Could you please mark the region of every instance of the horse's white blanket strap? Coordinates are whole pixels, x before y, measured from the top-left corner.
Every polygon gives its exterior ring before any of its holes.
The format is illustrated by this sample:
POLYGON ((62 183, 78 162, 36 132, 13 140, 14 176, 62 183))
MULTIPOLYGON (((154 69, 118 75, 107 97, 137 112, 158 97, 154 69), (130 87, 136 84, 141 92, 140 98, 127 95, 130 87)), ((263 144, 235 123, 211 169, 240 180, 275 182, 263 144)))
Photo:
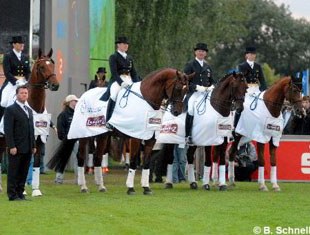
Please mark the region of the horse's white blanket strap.
POLYGON ((272 137, 274 146, 279 146, 280 139, 282 135, 283 128, 284 122, 283 118, 281 114, 276 118, 272 117, 263 100, 263 96, 265 92, 262 92, 258 98, 256 108, 253 110, 250 108, 253 101, 256 98, 247 94, 244 103, 244 109, 241 114, 239 121, 236 128, 236 132, 244 136, 241 140, 240 144, 244 143, 250 140, 254 140, 260 143, 268 143, 272 137))
POLYGON ((157 129, 158 131, 162 122, 162 110, 154 110, 142 97, 140 89, 141 82, 136 82, 131 86, 131 90, 137 94, 133 94, 132 92, 128 92, 126 88, 121 89, 117 96, 115 108, 109 123, 121 132, 129 136, 140 139, 145 140, 151 139, 157 129))
POLYGON ((105 119, 107 106, 107 102, 99 100, 102 95, 108 89, 105 87, 96 87, 85 92, 80 98, 76 105, 74 114, 70 128, 68 134, 68 139, 72 139, 88 137, 95 136, 104 133, 108 131, 105 127, 105 119))

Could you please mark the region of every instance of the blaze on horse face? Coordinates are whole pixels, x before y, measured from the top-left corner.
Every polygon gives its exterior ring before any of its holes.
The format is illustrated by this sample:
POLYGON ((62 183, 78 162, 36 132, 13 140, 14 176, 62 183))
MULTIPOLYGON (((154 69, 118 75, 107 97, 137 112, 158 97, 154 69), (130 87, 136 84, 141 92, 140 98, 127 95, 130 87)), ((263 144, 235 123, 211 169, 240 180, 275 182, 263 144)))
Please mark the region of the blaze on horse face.
POLYGON ((51 57, 53 53, 53 52, 52 48, 47 55, 43 55, 41 49, 39 49, 38 56, 38 58, 36 62, 36 76, 38 80, 37 83, 39 84, 43 84, 45 88, 49 88, 52 91, 57 91, 59 87, 59 83, 54 72, 55 70, 55 64, 51 57))
POLYGON ((241 113, 242 112, 244 108, 243 104, 244 102, 245 96, 248 86, 245 78, 243 74, 241 73, 235 73, 234 71, 233 75, 234 79, 232 81, 230 85, 231 89, 231 94, 234 105, 234 107, 237 113, 241 113))
POLYGON ((292 78, 290 82, 288 87, 286 88, 285 95, 285 99, 289 101, 292 106, 294 111, 297 116, 302 117, 305 115, 302 104, 302 97, 301 92, 302 90, 301 83, 292 78))
POLYGON ((176 77, 173 81, 172 85, 168 87, 171 87, 170 92, 166 91, 167 94, 171 93, 170 97, 168 94, 168 99, 171 106, 171 113, 175 116, 177 116, 181 114, 183 110, 183 103, 185 94, 188 92, 188 81, 194 76, 192 75, 186 75, 186 74, 179 71, 176 71, 176 77))

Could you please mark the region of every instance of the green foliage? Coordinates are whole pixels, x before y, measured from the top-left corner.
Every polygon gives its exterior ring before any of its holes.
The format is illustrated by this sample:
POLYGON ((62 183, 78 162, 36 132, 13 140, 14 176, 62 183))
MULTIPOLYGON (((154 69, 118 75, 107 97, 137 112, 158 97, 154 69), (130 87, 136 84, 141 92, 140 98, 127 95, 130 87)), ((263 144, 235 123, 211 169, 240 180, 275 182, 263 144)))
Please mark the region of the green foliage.
MULTIPOLYGON (((212 67, 217 78, 221 77, 230 69, 234 68, 244 60, 244 51, 246 46, 253 45, 257 46, 260 64, 266 63, 273 69, 275 74, 282 74, 307 68, 310 61, 310 23, 304 20, 294 20, 285 6, 278 7, 270 0, 178 0, 138 0, 134 1, 116 0, 116 35, 126 35, 131 39, 130 52, 134 56, 138 72, 144 76, 148 73, 162 67, 172 67, 182 70, 186 62, 193 57, 193 47, 198 42, 206 42, 209 48, 208 61, 212 67)), ((266 75, 267 79, 271 79, 266 75)))
POLYGON ((275 82, 280 79, 280 76, 275 74, 275 69, 269 68, 271 67, 267 64, 265 62, 262 66, 263 72, 264 73, 267 85, 268 86, 270 86, 275 82))
MULTIPOLYGON (((299 227, 308 226, 309 222, 308 206, 310 202, 310 184, 304 183, 279 183, 282 189, 281 193, 269 192, 259 192, 257 182, 238 183, 235 189, 224 192, 220 192, 214 187, 208 193, 200 188, 196 190, 190 190, 188 183, 175 184, 172 190, 163 189, 163 184, 151 184, 155 195, 149 196, 143 195, 140 183, 140 171, 136 172, 135 182, 137 194, 133 196, 127 196, 125 184, 127 172, 123 170, 112 169, 110 174, 104 177, 105 182, 108 192, 100 194, 94 184, 94 177, 90 175, 85 175, 91 193, 83 194, 79 192, 79 187, 75 183, 74 173, 66 172, 64 185, 55 185, 53 181, 55 176, 52 172, 41 177, 41 189, 44 195, 36 198, 27 197, 32 201, 9 202, 5 193, 0 194, 0 219, 1 223, 0 230, 0 235, 39 234, 53 235, 90 234, 227 234, 234 235, 253 234, 253 226, 269 226, 274 230, 277 226, 288 227, 299 227)), ((6 177, 3 177, 3 188, 5 188, 6 177)), ((32 193, 31 188, 27 187, 28 194, 32 193)))

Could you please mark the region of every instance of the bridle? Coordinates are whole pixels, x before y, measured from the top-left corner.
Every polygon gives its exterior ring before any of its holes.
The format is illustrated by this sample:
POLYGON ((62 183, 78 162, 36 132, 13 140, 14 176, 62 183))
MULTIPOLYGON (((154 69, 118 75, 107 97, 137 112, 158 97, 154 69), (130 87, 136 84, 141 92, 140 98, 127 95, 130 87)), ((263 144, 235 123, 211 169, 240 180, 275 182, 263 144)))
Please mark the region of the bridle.
POLYGON ((39 76, 43 77, 44 81, 43 83, 28 83, 28 85, 38 88, 45 89, 49 89, 51 85, 50 84, 49 80, 53 77, 56 77, 56 74, 54 73, 52 73, 47 76, 44 75, 42 71, 38 66, 38 64, 43 62, 47 63, 51 63, 54 64, 54 61, 50 58, 40 58, 35 62, 36 76, 39 77, 39 76))
POLYGON ((172 105, 178 103, 182 103, 183 105, 183 96, 182 99, 175 98, 176 90, 176 86, 179 80, 183 87, 182 86, 182 90, 183 90, 188 87, 188 82, 183 82, 181 81, 177 78, 175 78, 172 82, 165 87, 165 94, 166 92, 167 101, 166 103, 167 105, 172 104, 172 105), (170 91, 172 86, 173 86, 172 90, 173 91, 169 92, 170 91))

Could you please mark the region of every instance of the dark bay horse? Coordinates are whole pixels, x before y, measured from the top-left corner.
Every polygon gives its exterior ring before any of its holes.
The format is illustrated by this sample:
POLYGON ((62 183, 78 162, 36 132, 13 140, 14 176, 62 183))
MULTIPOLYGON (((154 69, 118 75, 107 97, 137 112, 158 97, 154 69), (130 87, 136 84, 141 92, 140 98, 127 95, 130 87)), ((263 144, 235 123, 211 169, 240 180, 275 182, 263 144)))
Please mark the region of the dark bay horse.
MULTIPOLYGON (((219 130, 225 126, 229 133, 231 133, 233 125, 232 120, 232 109, 234 108, 240 113, 243 109, 243 104, 247 86, 246 80, 242 73, 237 73, 233 72, 224 76, 224 77, 220 79, 210 95, 206 93, 203 97, 203 99, 199 98, 194 106, 194 126, 192 134, 193 136, 203 134, 204 135, 211 136, 210 140, 198 142, 199 146, 204 146, 205 154, 205 161, 203 181, 203 189, 210 190, 209 180, 211 168, 211 149, 214 144, 215 149, 220 158, 220 168, 224 168, 220 172, 222 177, 222 181, 218 188, 221 190, 226 190, 225 175, 225 150, 228 142, 227 137, 220 136, 217 132, 213 133, 211 129, 219 130), (218 123, 219 118, 223 118, 228 120, 228 124, 222 124, 218 123), (209 111, 214 111, 214 115, 208 112, 209 111), (198 111, 200 110, 204 110, 203 112, 198 111), (196 129, 195 126, 199 126, 196 129)), ((194 154, 197 148, 197 145, 190 145, 187 152, 188 170, 188 179, 191 189, 197 189, 198 187, 194 174, 194 154)), ((173 188, 171 179, 166 182, 165 187, 168 188, 173 188)), ((170 164, 172 164, 173 159, 170 160, 167 170, 171 169, 170 164)), ((166 154, 173 157, 173 152, 166 154)), ((193 139, 195 144, 200 140, 193 139)), ((191 99, 189 102, 189 110, 191 107, 191 99)), ((196 99, 193 96, 192 99, 196 99)))
POLYGON ((265 183, 264 174, 264 164, 265 166, 264 152, 265 144, 269 142, 270 164, 271 165, 270 180, 274 191, 280 191, 280 188, 277 182, 276 154, 276 150, 279 145, 280 138, 282 134, 283 126, 283 121, 281 111, 284 100, 289 101, 293 106, 295 114, 303 116, 301 89, 301 80, 293 77, 283 77, 275 83, 268 89, 264 92, 249 100, 249 105, 246 105, 247 101, 245 102, 244 109, 242 113, 236 129, 235 141, 233 143, 230 151, 229 162, 229 178, 230 184, 234 185, 234 173, 232 165, 235 158, 240 140, 243 141, 244 137, 246 137, 246 141, 253 140, 257 141, 257 146, 259 170, 259 176, 258 180, 259 186, 259 190, 264 191, 269 191, 265 183), (251 118, 255 123, 249 123, 251 118), (254 114, 257 112, 254 117, 250 114, 254 114), (262 106, 262 110, 258 108, 262 106))
MULTIPOLYGON (((189 76, 174 69, 170 68, 166 68, 151 73, 142 80, 140 86, 142 97, 139 96, 140 99, 155 110, 160 110, 163 99, 167 99, 171 107, 170 112, 174 115, 179 115, 183 109, 183 99, 188 89, 188 80, 192 78, 193 74, 189 76)), ((129 169, 126 184, 128 188, 127 193, 129 195, 135 194, 134 185, 134 179, 136 168, 136 159, 140 153, 140 146, 142 139, 134 138, 125 133, 121 132, 115 128, 112 132, 105 133, 97 137, 97 148, 94 155, 94 167, 101 167, 101 160, 102 156, 107 150, 108 138, 112 135, 120 136, 122 139, 131 138, 130 145, 131 156, 129 169)), ((143 194, 147 195, 152 194, 149 184, 149 175, 150 159, 153 146, 155 143, 155 131, 150 139, 144 139, 144 146, 142 178, 141 183, 144 190, 143 194)), ((84 164, 86 156, 86 151, 83 151, 80 146, 80 153, 78 159, 78 167, 84 167, 84 164)), ((85 180, 85 176, 77 176, 82 178, 81 191, 82 192, 88 191, 85 180)), ((136 96, 136 94, 129 89, 126 88, 129 93, 129 96, 136 96)), ((130 129, 131 123, 122 123, 129 127, 130 129)), ((141 112, 144 112, 143 108, 141 108, 141 112)), ((127 116, 125 112, 123 116, 127 116)), ((79 173, 84 174, 80 170, 79 173)))

